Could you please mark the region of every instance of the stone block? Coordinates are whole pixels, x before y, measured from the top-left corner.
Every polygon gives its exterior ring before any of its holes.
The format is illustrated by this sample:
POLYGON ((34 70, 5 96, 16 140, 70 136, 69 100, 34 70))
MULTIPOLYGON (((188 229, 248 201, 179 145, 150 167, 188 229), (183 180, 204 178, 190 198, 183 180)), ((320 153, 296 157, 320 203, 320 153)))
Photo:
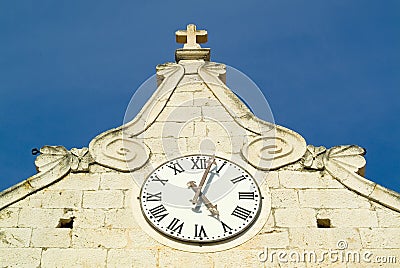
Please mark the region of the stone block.
POLYGON ((127 231, 122 229, 107 229, 103 228, 93 229, 84 228, 86 229, 78 228, 74 228, 72 231, 72 247, 77 248, 124 248, 127 244, 127 231))
POLYGON ((97 190, 99 187, 100 175, 96 174, 82 173, 70 173, 70 174, 66 176, 59 181, 52 185, 48 187, 48 189, 53 190, 97 190))
POLYGON ((84 191, 83 196, 83 207, 86 208, 121 208, 123 207, 124 195, 122 190, 99 190, 97 191, 84 191))
POLYGON ((105 221, 105 211, 101 209, 80 209, 72 212, 72 216, 74 217, 74 221, 73 226, 79 228, 100 228, 105 226, 104 219, 105 221))
POLYGON ((114 172, 116 171, 107 167, 102 166, 98 164, 92 164, 89 166, 89 170, 91 174, 99 174, 109 172, 114 172))
POLYGON ((375 211, 367 209, 321 209, 317 211, 317 218, 322 219, 330 219, 331 225, 333 227, 378 227, 377 215, 375 211))
POLYGON ((111 173, 105 173, 101 175, 100 189, 103 190, 114 190, 119 189, 123 190, 128 189, 132 189, 134 183, 134 179, 130 173, 120 173, 115 172, 111 173))
POLYGON ((240 149, 233 147, 232 140, 229 136, 210 136, 208 137, 195 137, 187 138, 187 151, 192 154, 202 152, 202 153, 211 154, 217 152, 229 155, 230 154, 236 154, 240 152, 240 149))
POLYGON ((204 90, 202 91, 194 92, 194 103, 193 101, 194 106, 203 106, 201 107, 208 106, 220 106, 221 104, 213 95, 209 90, 204 90))
POLYGON ((0 210, 0 227, 17 227, 20 208, 11 208, 10 207, 0 210))
POLYGON ((230 122, 234 121, 233 117, 229 114, 227 110, 221 105, 217 105, 213 106, 203 106, 202 109, 202 114, 203 118, 207 120, 211 120, 219 122, 230 122))
POLYGON ((271 197, 272 207, 274 208, 293 207, 297 207, 299 206, 298 195, 296 190, 292 189, 271 189, 271 197))
POLYGON ((128 209, 132 208, 132 202, 134 202, 138 201, 137 197, 139 197, 134 193, 138 194, 138 192, 134 192, 133 190, 124 190, 124 197, 123 208, 128 208, 128 209))
MULTIPOLYGON (((211 255, 213 262, 213 267, 249 267, 253 268, 260 267, 264 267, 264 263, 260 261, 258 256, 262 250, 262 246, 260 244, 260 249, 248 250, 242 250, 226 251, 209 254, 207 255, 211 255)), ((277 264, 275 265, 273 264, 267 263, 269 267, 281 267, 277 264)))
POLYGON ((247 143, 248 140, 247 137, 239 136, 230 136, 229 139, 230 142, 232 147, 232 153, 241 153, 241 151, 245 143, 247 143))
POLYGON ((201 107, 165 107, 160 114, 157 119, 158 122, 163 122, 167 121, 176 122, 182 122, 184 123, 188 121, 193 120, 202 116, 201 111, 201 107))
POLYGON ((36 193, 35 193, 29 197, 30 201, 29 202, 30 207, 43 208, 77 208, 81 207, 82 199, 82 191, 76 190, 51 190, 45 189, 36 193))
POLYGON ((290 228, 289 231, 290 246, 294 248, 307 249, 331 249, 333 250, 338 249, 338 245, 339 241, 343 242, 347 244, 347 248, 352 249, 358 249, 362 248, 359 234, 356 228, 310 228, 290 228))
POLYGON ((66 248, 70 246, 71 242, 71 229, 67 228, 41 228, 32 230, 31 247, 47 247, 62 248, 66 248))
POLYGON ((389 249, 400 249, 400 228, 360 228, 360 234, 362 242, 364 248, 389 249))
POLYGON ((193 136, 196 137, 205 137, 207 134, 207 122, 201 121, 197 121, 195 122, 194 123, 194 131, 193 136))
MULTIPOLYGON (((199 100, 205 99, 210 100, 216 100, 216 99, 213 93, 207 88, 199 88, 199 90, 194 91, 194 99, 196 102, 197 98, 199 100)), ((201 105, 196 105, 199 106, 203 106, 201 105)))
POLYGON ((20 212, 18 226, 21 227, 27 227, 40 228, 51 227, 55 228, 58 224, 61 217, 62 218, 64 214, 64 209, 58 208, 54 209, 36 208, 32 208, 26 207, 28 208, 22 208, 20 212))
POLYGON ((212 140, 215 145, 217 153, 218 152, 222 152, 228 154, 232 153, 236 153, 240 152, 240 149, 239 148, 235 148, 232 143, 232 139, 230 137, 222 136, 217 136, 215 137, 211 137, 208 139, 212 140))
POLYGON ((189 121, 187 122, 156 122, 149 127, 146 131, 139 136, 140 138, 147 139, 154 138, 152 139, 171 138, 186 137, 193 136, 194 130, 194 121, 189 121))
POLYGON ((150 159, 148 164, 145 166, 139 171, 137 171, 133 172, 133 175, 140 174, 141 174, 142 177, 150 173, 154 170, 154 168, 159 166, 167 161, 166 155, 164 153, 160 154, 153 153, 151 156, 151 159, 150 159))
POLYGON ((270 212, 266 222, 262 228, 262 230, 261 232, 265 231, 266 232, 271 232, 269 231, 280 229, 278 228, 274 228, 276 227, 274 215, 273 217, 272 209, 271 212, 270 212))
POLYGON ((180 138, 185 137, 192 137, 194 134, 194 121, 184 123, 180 128, 175 128, 175 130, 169 132, 172 136, 173 134, 175 138, 178 137, 180 138))
POLYGON ((243 136, 247 134, 248 133, 235 122, 225 121, 215 121, 211 120, 207 119, 209 120, 205 120, 206 128, 206 136, 211 137, 220 136, 232 138, 230 137, 234 136, 241 137, 243 140, 243 136))
POLYGON ((195 100, 194 98, 194 106, 208 107, 213 106, 221 106, 221 104, 218 100, 210 98, 204 97, 206 98, 203 98, 198 96, 197 95, 195 100))
POLYGON ((162 137, 163 131, 163 127, 165 126, 163 122, 154 122, 145 132, 141 133, 138 137, 142 139, 151 139, 158 138, 162 137))
POLYGON ((193 93, 191 92, 179 92, 175 91, 172 95, 170 99, 168 101, 166 105, 168 107, 192 107, 194 103, 193 102, 193 93))
POLYGON ((30 199, 29 201, 30 197, 28 196, 24 198, 15 203, 10 204, 8 207, 9 208, 20 208, 29 207, 30 205, 30 199))
POLYGON ((129 234, 128 235, 128 243, 126 247, 126 248, 133 249, 156 249, 163 248, 164 246, 151 237, 146 233, 143 230, 140 226, 136 226, 133 228, 128 230, 129 234))
POLYGON ((343 185, 326 172, 314 171, 306 172, 283 170, 285 171, 279 171, 279 179, 282 187, 286 188, 305 189, 309 189, 316 188, 320 189, 333 188, 339 188, 343 189, 344 187, 343 185))
POLYGON ((31 236, 31 229, 29 228, 0 228, 0 248, 4 248, 23 247, 29 247, 30 240, 31 236))
POLYGON ((107 251, 104 249, 72 249, 68 248, 66 249, 48 249, 43 251, 42 256, 41 263, 41 267, 45 268, 48 267, 106 267, 106 261, 107 251))
POLYGON ((317 208, 366 208, 370 209, 371 205, 367 199, 349 190, 345 189, 311 189, 307 190, 299 190, 299 196, 300 206, 304 207, 317 208))
POLYGON ((105 226, 108 228, 133 228, 137 226, 136 222, 135 222, 132 209, 112 209, 105 212, 106 217, 105 218, 105 226))
POLYGON ((316 220, 316 213, 314 209, 306 208, 276 208, 273 213, 275 218, 275 223, 277 227, 317 227, 316 220))
POLYGON ((152 153, 157 154, 164 154, 169 156, 176 155, 181 155, 187 151, 187 139, 189 138, 183 137, 181 138, 173 138, 151 139, 146 139, 145 142, 151 149, 152 153))
POLYGON ((195 137, 187 138, 187 152, 190 153, 197 153, 201 152, 204 153, 211 154, 216 151, 218 152, 227 153, 225 154, 235 153, 233 148, 231 142, 230 138, 227 136, 215 136, 211 137, 195 137))
POLYGON ((265 179, 269 188, 279 188, 280 186, 279 180, 278 173, 277 171, 268 171, 266 174, 266 175, 265 179))
POLYGON ((279 228, 271 228, 273 229, 264 230, 260 231, 257 235, 250 240, 243 244, 238 247, 241 250, 248 249, 263 250, 264 247, 275 248, 285 248, 289 246, 289 237, 287 229, 279 228))
POLYGON ((40 267, 41 253, 42 249, 34 248, 0 248, 0 267, 24 267, 22 268, 40 267))
POLYGON ((381 207, 376 209, 378 219, 379 227, 400 227, 400 213, 384 207, 381 207))
POLYGON ((124 267, 157 267, 158 261, 158 250, 142 250, 138 249, 132 250, 111 249, 108 253, 107 262, 107 267, 113 267, 117 268, 124 267))
POLYGON ((167 248, 165 248, 159 251, 159 266, 162 267, 213 267, 213 261, 210 255, 179 251, 167 248))

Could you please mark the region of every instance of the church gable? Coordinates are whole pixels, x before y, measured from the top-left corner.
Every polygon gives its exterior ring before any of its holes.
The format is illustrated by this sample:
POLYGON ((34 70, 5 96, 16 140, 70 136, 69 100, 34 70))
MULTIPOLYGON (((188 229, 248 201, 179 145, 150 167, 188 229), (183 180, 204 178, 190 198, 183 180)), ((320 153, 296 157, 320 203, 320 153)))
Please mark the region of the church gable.
MULTIPOLYGON (((353 145, 328 148, 307 145, 303 137, 291 130, 257 118, 225 84, 225 65, 210 62, 210 50, 199 46, 207 39, 207 32, 196 30, 195 25, 189 25, 186 31, 177 31, 177 41, 186 44, 175 53, 176 62, 157 66, 157 90, 134 119, 121 127, 104 132, 93 139, 87 148, 68 150, 61 146, 44 146, 36 160, 37 174, 0 194, 0 266, 87 267, 175 266, 191 266, 195 263, 205 267, 282 265, 279 258, 270 255, 271 251, 292 252, 312 251, 321 258, 323 252, 339 251, 359 255, 366 251, 375 256, 388 256, 400 261, 400 195, 362 177, 366 163, 363 148, 353 145)), ((317 260, 303 261, 304 266, 318 266, 317 260)), ((326 257, 323 264, 330 265, 334 263, 326 257)), ((340 266, 344 262, 334 261, 340 266)))

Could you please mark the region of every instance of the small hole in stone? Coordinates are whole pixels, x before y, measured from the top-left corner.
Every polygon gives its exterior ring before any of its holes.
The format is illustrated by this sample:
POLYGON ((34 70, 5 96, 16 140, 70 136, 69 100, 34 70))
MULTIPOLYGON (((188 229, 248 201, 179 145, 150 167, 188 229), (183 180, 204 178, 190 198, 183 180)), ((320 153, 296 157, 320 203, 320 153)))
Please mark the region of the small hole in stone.
POLYGON ((63 218, 60 219, 58 224, 56 228, 67 228, 72 229, 73 227, 73 225, 74 217, 70 217, 72 218, 63 219, 63 218))
POLYGON ((331 228, 331 224, 330 219, 317 219, 317 227, 320 228, 331 228))

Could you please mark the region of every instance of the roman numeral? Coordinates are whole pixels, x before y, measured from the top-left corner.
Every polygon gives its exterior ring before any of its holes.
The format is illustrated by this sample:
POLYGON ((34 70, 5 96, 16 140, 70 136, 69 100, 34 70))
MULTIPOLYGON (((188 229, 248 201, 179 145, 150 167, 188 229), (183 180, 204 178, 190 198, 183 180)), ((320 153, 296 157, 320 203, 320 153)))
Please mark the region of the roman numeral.
POLYGON ((166 165, 170 168, 174 170, 174 175, 176 175, 184 171, 184 170, 181 165, 177 162, 173 163, 172 161, 169 165, 166 165))
POLYGON ((179 219, 175 218, 174 218, 170 224, 169 224, 167 228, 173 231, 175 231, 179 233, 180 235, 182 230, 184 223, 183 221, 180 225, 177 224, 181 221, 179 219))
POLYGON ((252 212, 239 206, 237 206, 234 211, 233 211, 231 215, 235 216, 244 220, 246 220, 250 215, 251 213, 252 212))
POLYGON ((193 164, 192 168, 190 169, 206 169, 207 165, 206 160, 205 158, 195 158, 197 159, 191 158, 191 160, 193 164))
POLYGON ((249 199, 254 200, 255 197, 255 193, 253 192, 239 192, 239 200, 242 199, 249 199))
POLYGON ((246 177, 245 175, 241 175, 241 176, 235 178, 231 180, 232 184, 233 182, 234 184, 239 182, 247 178, 246 177))
POLYGON ((218 168, 216 165, 217 169, 216 172, 219 173, 224 166, 225 166, 227 162, 225 160, 222 165, 220 165, 222 166, 218 168))
POLYGON ((222 226, 224 230, 224 232, 232 231, 232 228, 227 225, 223 222, 221 221, 222 226))
POLYGON ((160 221, 166 217, 169 213, 163 213, 167 211, 163 205, 159 205, 159 206, 153 208, 149 210, 152 215, 158 220, 156 221, 160 221))
POLYGON ((146 195, 146 201, 161 201, 161 192, 153 194, 147 192, 146 195))
POLYGON ((207 237, 205 230, 202 224, 200 228, 199 228, 198 224, 195 224, 195 237, 201 237, 199 238, 206 237, 207 237))
POLYGON ((163 185, 164 185, 169 181, 166 179, 164 180, 159 178, 157 175, 154 175, 154 179, 153 177, 152 181, 156 181, 157 183, 157 181, 161 183, 163 185))

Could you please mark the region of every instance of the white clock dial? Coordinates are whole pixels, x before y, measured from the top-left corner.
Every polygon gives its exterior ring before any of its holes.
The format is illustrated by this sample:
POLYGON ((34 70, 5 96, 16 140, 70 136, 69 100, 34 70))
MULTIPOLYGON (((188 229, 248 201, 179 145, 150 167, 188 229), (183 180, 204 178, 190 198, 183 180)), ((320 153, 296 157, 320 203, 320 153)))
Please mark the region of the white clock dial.
POLYGON ((150 174, 144 183, 141 191, 140 200, 143 213, 148 222, 157 230, 163 234, 176 239, 191 242, 199 242, 204 243, 218 241, 234 237, 251 226, 257 217, 261 208, 261 195, 256 182, 250 174, 242 168, 234 163, 221 158, 201 155, 194 155, 177 158, 162 165, 150 174))

